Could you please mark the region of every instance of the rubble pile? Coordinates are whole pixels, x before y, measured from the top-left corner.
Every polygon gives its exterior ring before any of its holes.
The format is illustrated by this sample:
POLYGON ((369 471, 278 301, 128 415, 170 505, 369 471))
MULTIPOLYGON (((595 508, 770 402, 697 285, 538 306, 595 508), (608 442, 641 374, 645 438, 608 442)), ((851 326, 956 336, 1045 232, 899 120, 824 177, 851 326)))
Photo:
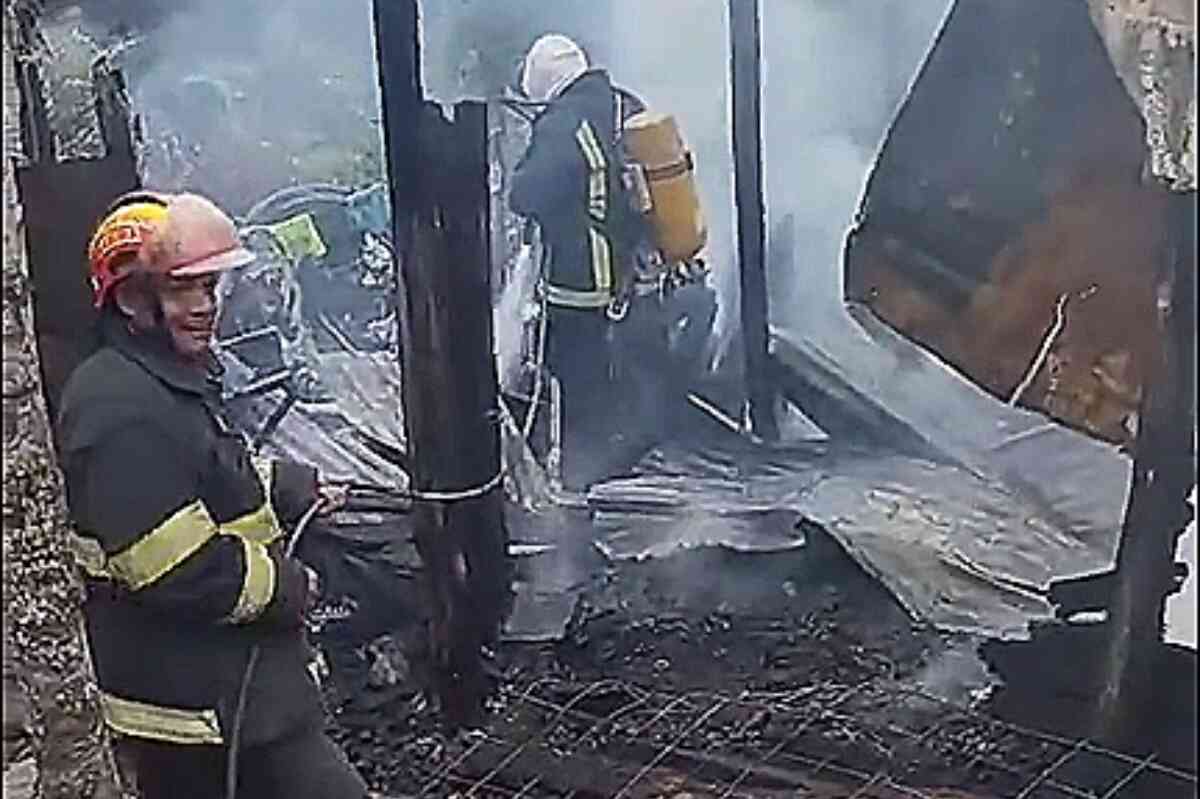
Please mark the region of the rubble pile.
POLYGON ((501 685, 482 728, 447 735, 416 685, 370 710, 331 689, 333 734, 374 787, 391 796, 570 797, 728 796, 915 797, 1100 796, 1136 770, 1133 779, 1113 796, 1187 796, 1195 783, 1101 751, 1075 739, 1037 733, 994 719, 983 712, 994 683, 971 653, 971 643, 912 623, 887 594, 847 559, 814 563, 807 552, 760 554, 692 551, 607 571, 584 592, 563 640, 550 643, 505 643, 494 658, 501 685), (703 591, 679 589, 682 574, 715 576, 703 591), (752 588, 729 585, 738 573, 757 575, 752 588))

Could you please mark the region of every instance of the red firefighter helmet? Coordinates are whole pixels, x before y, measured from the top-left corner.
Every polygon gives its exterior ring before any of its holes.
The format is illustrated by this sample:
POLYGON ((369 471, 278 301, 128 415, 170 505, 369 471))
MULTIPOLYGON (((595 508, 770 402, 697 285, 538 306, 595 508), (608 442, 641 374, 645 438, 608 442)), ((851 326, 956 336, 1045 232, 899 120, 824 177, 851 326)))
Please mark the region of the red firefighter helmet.
POLYGON ((132 261, 146 271, 181 277, 195 276, 224 271, 251 262, 255 257, 242 246, 233 220, 208 199, 192 194, 166 195, 138 192, 119 198, 100 223, 89 247, 89 260, 96 307, 101 307, 117 284, 134 271, 132 261))
POLYGON ((155 227, 167 218, 168 197, 152 192, 136 191, 120 196, 108 209, 97 226, 88 246, 89 269, 95 307, 101 307, 117 284, 132 272, 128 266, 153 234, 155 227))

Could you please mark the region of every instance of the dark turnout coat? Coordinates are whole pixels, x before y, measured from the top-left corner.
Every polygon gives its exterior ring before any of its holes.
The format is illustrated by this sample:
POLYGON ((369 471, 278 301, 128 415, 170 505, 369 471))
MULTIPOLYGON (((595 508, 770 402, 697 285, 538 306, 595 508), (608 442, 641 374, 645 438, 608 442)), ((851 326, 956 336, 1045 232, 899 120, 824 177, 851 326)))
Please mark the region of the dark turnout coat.
POLYGON ((545 279, 548 302, 556 306, 578 308, 604 308, 612 299, 628 263, 632 216, 621 187, 620 163, 614 152, 615 128, 618 112, 623 122, 645 108, 641 101, 630 94, 613 86, 606 71, 592 70, 581 76, 550 104, 534 122, 529 149, 514 170, 509 206, 517 213, 534 218, 541 228, 543 243, 549 253, 549 271, 545 279))
POLYGON ((104 345, 74 371, 63 393, 58 432, 77 557, 87 576, 86 621, 107 724, 121 734, 178 744, 223 744, 227 739, 242 675, 253 644, 262 650, 242 723, 242 739, 247 747, 270 742, 322 721, 319 691, 307 671, 308 651, 302 619, 308 583, 300 563, 283 556, 284 526, 295 522, 316 497, 316 474, 309 468, 282 462, 252 461, 242 438, 223 422, 218 380, 175 360, 164 340, 130 333, 114 313, 102 319, 104 345))

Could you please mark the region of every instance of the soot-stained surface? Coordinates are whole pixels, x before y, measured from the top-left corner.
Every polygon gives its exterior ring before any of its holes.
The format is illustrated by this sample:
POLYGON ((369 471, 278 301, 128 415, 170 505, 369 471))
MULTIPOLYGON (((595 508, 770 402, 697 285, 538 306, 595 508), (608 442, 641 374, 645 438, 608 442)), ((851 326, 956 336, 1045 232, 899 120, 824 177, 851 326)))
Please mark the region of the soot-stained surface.
MULTIPOLYGON (((413 665, 411 684, 376 694, 380 703, 347 706, 337 687, 329 690, 336 713, 330 730, 375 787, 392 796, 649 797, 653 796, 986 797, 1033 796, 1042 797, 1102 795, 1137 766, 1079 746, 1077 738, 1042 735, 1002 723, 987 714, 990 696, 1003 696, 975 654, 976 642, 913 623, 892 597, 817 529, 807 528, 805 547, 780 552, 748 553, 713 547, 602 568, 585 580, 568 632, 560 642, 502 644, 494 657, 500 689, 479 729, 448 735, 419 691, 420 665, 413 665)), ((1189 783, 1168 776, 1141 774, 1113 796, 1188 796, 1189 783)), ((1038 677, 1026 663, 1007 675, 1018 681, 1038 677)), ((1055 705, 1042 696, 1042 709, 1051 714, 1055 705)))

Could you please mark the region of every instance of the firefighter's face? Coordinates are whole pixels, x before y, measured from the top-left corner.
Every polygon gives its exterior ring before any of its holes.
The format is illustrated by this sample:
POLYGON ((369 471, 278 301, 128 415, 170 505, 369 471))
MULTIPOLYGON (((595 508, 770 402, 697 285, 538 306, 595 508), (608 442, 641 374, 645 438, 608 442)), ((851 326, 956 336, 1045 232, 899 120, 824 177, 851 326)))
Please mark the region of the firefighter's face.
POLYGON ((217 312, 217 297, 218 275, 212 274, 190 277, 156 277, 156 291, 160 315, 159 321, 169 336, 173 348, 180 357, 188 361, 199 361, 207 355, 214 335, 217 312))

